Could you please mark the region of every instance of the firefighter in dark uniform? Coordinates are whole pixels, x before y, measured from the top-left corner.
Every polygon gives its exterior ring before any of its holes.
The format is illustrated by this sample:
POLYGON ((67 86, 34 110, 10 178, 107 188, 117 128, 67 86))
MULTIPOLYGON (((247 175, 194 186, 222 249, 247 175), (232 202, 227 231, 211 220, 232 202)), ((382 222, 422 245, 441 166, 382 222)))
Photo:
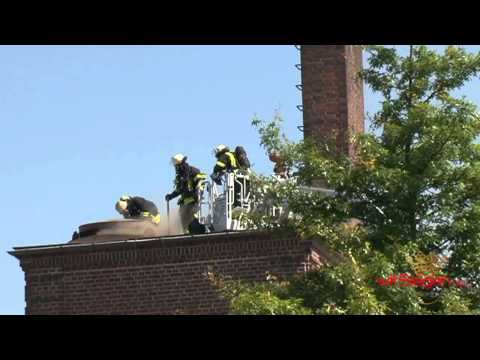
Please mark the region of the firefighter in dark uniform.
POLYGON ((207 175, 203 173, 198 169, 192 166, 187 163, 187 157, 181 154, 177 154, 172 159, 172 165, 174 165, 176 174, 175 181, 175 189, 172 193, 165 195, 165 200, 169 201, 179 196, 181 197, 178 202, 181 222, 184 233, 202 233, 206 231, 200 223, 196 215, 199 209, 201 198, 205 189, 207 175))
MULTIPOLYGON (((214 150, 214 154, 217 160, 211 176, 212 179, 216 184, 221 185, 222 183, 222 176, 226 173, 235 173, 239 171, 248 173, 249 169, 245 168, 245 169, 241 166, 236 152, 232 152, 227 146, 223 145, 218 145, 214 150)), ((241 187, 236 181, 234 184, 234 194, 233 211, 236 212, 240 210, 242 205, 240 200, 241 192, 241 187)), ((248 192, 249 182, 247 182, 247 190, 248 192)))
POLYGON ((120 198, 115 207, 118 212, 126 218, 143 219, 141 218, 149 219, 155 224, 160 224, 160 216, 157 208, 155 204, 151 201, 145 199, 145 198, 137 196, 132 197, 125 195, 120 198))
POLYGON ((219 185, 223 184, 222 183, 221 178, 226 172, 233 172, 238 169, 237 159, 234 153, 230 151, 228 147, 224 145, 218 145, 214 150, 214 154, 217 160, 211 176, 212 180, 219 185))

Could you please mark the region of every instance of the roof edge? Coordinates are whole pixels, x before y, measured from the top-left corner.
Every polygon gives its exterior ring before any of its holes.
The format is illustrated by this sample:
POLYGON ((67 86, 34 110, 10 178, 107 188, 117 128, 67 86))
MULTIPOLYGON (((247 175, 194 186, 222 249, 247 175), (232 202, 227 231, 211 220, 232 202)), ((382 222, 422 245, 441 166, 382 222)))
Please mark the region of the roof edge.
POLYGON ((133 247, 153 245, 169 246, 188 245, 194 245, 206 241, 225 241, 225 238, 258 237, 274 237, 279 239, 292 237, 292 234, 272 232, 264 231, 234 231, 214 233, 198 235, 186 235, 149 238, 137 238, 126 240, 122 240, 82 243, 68 243, 36 246, 14 247, 12 251, 8 251, 8 253, 20 260, 24 256, 40 255, 70 252, 84 251, 94 249, 106 249, 122 247, 133 247))

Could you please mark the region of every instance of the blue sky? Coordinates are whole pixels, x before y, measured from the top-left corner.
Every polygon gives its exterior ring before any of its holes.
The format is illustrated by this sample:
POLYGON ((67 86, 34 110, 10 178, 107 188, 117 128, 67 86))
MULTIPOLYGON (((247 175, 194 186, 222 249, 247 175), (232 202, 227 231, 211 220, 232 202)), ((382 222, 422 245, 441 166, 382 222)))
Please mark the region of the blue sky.
MULTIPOLYGON (((24 314, 24 276, 16 259, 6 253, 15 246, 63 243, 70 240, 72 232, 81 224, 117 217, 113 205, 121 194, 141 195, 154 201, 164 211, 164 195, 171 190, 174 173, 168 161, 173 154, 181 152, 189 156, 190 163, 210 173, 214 163, 211 151, 216 144, 244 145, 257 172, 270 173, 272 167, 258 143, 258 136, 249 123, 254 114, 269 120, 278 108, 286 120, 285 129, 291 139, 300 139, 302 134, 296 128, 302 124, 302 116, 295 106, 301 103, 301 94, 294 86, 300 83, 300 72, 293 66, 300 61, 299 52, 292 46, 0 46, 0 186, 2 205, 0 209, 0 314, 24 314)), ((479 81, 475 80, 461 92, 480 106, 479 81)), ((366 111, 373 112, 378 98, 366 89, 366 111)), ((480 46, 466 46, 470 51, 480 51, 480 46)))

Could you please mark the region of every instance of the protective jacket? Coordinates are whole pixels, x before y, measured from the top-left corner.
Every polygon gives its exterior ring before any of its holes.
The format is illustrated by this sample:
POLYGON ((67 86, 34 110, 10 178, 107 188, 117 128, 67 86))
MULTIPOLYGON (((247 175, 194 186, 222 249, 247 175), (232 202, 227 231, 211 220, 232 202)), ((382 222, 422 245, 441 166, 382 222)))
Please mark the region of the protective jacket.
POLYGON ((238 169, 238 164, 234 153, 229 151, 223 151, 216 155, 217 161, 213 171, 213 174, 218 175, 216 174, 221 174, 224 172, 232 172, 238 169))
POLYGON ((135 218, 147 217, 151 218, 154 223, 159 223, 160 219, 156 205, 151 201, 144 199, 146 198, 135 196, 137 197, 130 197, 127 201, 127 205, 128 217, 135 218))
POLYGON ((180 200, 177 202, 180 206, 194 203, 199 201, 199 195, 204 189, 207 176, 198 169, 185 163, 184 163, 176 167, 175 190, 168 196, 171 199, 181 196, 180 200))

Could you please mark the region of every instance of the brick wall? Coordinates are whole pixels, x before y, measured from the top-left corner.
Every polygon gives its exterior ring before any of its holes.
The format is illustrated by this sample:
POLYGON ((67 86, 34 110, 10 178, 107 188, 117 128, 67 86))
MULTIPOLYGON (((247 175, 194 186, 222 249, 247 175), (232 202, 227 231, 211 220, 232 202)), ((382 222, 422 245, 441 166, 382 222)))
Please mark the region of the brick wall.
POLYGON ((44 248, 18 248, 11 253, 18 258, 25 273, 26 287, 26 314, 223 314, 228 312, 228 304, 219 295, 203 275, 206 271, 211 270, 239 279, 263 281, 267 271, 284 276, 305 271, 330 259, 325 250, 311 242, 301 242, 293 237, 259 233, 237 233, 207 236, 155 239, 113 243, 82 245, 69 244, 44 248))
POLYGON ((364 131, 364 112, 363 81, 358 79, 358 73, 362 68, 362 51, 359 46, 351 45, 302 45, 301 51, 302 85, 304 128, 305 136, 312 138, 321 143, 332 142, 337 151, 353 157, 355 152, 353 147, 349 140, 351 134, 364 131))

